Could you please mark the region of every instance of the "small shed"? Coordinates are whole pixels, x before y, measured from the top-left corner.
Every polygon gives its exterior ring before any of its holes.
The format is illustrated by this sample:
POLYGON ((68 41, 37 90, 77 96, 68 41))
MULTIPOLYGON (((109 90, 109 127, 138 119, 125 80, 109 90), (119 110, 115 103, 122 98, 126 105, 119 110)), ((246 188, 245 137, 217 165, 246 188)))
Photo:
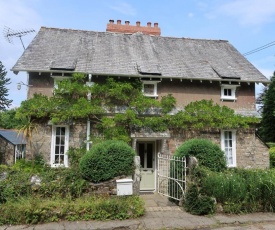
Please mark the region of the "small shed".
POLYGON ((26 141, 22 133, 17 132, 19 131, 13 130, 0 130, 0 164, 4 164, 11 165, 17 162, 16 161, 16 160, 24 158, 26 150, 26 141))

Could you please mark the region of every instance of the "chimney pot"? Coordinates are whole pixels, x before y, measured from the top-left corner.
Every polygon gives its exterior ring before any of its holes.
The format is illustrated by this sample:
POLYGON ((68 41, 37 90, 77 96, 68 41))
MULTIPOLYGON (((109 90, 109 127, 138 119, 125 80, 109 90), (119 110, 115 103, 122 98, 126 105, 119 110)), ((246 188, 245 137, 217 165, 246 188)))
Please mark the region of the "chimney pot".
POLYGON ((111 24, 115 23, 114 22, 114 20, 110 19, 109 22, 111 24))
POLYGON ((151 22, 147 22, 147 27, 151 27, 151 22))
POLYGON ((158 27, 158 23, 154 23, 154 27, 158 28, 156 27, 158 27))
POLYGON ((129 25, 130 23, 130 21, 125 21, 125 25, 129 25))
POLYGON ((117 20, 117 24, 120 25, 121 24, 121 20, 117 20))
POLYGON ((137 21, 136 24, 136 26, 140 26, 140 21, 137 21))

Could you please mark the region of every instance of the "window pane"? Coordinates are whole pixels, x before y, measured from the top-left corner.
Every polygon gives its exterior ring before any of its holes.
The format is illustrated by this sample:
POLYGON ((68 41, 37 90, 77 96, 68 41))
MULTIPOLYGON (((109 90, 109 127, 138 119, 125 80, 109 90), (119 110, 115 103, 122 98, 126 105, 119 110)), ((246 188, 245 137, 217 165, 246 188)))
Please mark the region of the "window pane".
POLYGON ((144 168, 144 151, 145 147, 144 149, 144 144, 139 144, 139 149, 140 163, 142 168, 144 168))
POLYGON ((144 93, 147 94, 154 95, 154 84, 144 84, 144 93))
POLYGON ((147 168, 153 168, 153 154, 151 152, 147 152, 147 168))
POLYGON ((61 135, 65 135, 65 127, 60 127, 60 133, 61 135))
POLYGON ((57 127, 56 130, 56 135, 60 135, 60 127, 57 127))
POLYGON ((60 144, 63 145, 65 144, 65 136, 61 136, 60 140, 60 144))

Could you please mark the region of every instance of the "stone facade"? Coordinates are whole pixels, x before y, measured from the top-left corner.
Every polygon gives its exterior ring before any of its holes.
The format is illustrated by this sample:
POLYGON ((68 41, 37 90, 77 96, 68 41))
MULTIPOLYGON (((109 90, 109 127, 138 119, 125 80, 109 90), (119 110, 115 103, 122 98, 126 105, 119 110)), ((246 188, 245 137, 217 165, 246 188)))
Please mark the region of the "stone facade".
MULTIPOLYGON (((237 167, 246 168, 269 168, 269 154, 268 147, 256 136, 254 127, 249 129, 241 130, 237 130, 236 135, 236 149, 237 167)), ((140 139, 144 140, 148 139, 149 140, 155 139, 157 144, 156 149, 157 152, 161 152, 167 154, 174 154, 177 148, 186 141, 193 138, 202 138, 210 140, 220 146, 221 146, 221 134, 220 130, 195 131, 193 130, 183 130, 183 131, 160 133, 140 133, 132 134, 131 136, 133 140, 132 147, 136 150, 136 141, 140 139)), ((46 161, 50 163, 52 133, 52 126, 48 124, 40 124, 39 129, 39 133, 33 133, 33 147, 34 153, 42 153, 46 161)), ((77 124, 70 124, 69 143, 69 147, 75 147, 77 148, 85 145, 86 135, 86 124, 77 123, 77 124)), ((94 133, 93 129, 90 133, 94 133)), ((29 155, 27 150, 27 152, 27 158, 29 155)))
POLYGON ((10 165, 14 164, 15 158, 14 160, 15 152, 15 146, 5 140, 1 138, 0 139, 0 164, 3 164, 10 165))
MULTIPOLYGON (((259 139, 255 133, 255 128, 245 129, 246 130, 239 129, 236 133, 236 149, 237 167, 246 168, 263 168, 261 169, 269 168, 269 150, 267 146, 259 139)), ((168 150, 170 154, 173 154, 179 146, 187 140, 194 138, 201 138, 210 140, 220 146, 221 146, 221 134, 220 130, 203 131, 185 130, 180 133, 171 133, 171 139, 167 140, 168 144, 168 150)))
MULTIPOLYGON (((202 100, 211 100, 221 106, 226 106, 237 112, 244 114, 252 114, 256 111, 255 98, 255 83, 250 83, 240 82, 237 88, 236 93, 237 101, 225 101, 221 100, 221 86, 219 81, 210 81, 167 79, 162 79, 157 85, 158 100, 170 93, 174 96, 177 102, 176 109, 182 109, 191 102, 202 100)), ((168 154, 174 154, 175 150, 185 141, 194 138, 206 138, 221 146, 221 134, 220 130, 203 131, 186 130, 179 132, 155 133, 144 131, 143 133, 134 131, 131 135, 132 141, 132 147, 136 150, 136 143, 140 140, 156 140, 156 151, 168 154)), ((269 159, 268 148, 259 139, 255 134, 255 129, 251 128, 246 130, 237 130, 236 135, 237 163, 237 167, 250 168, 248 167, 259 168, 269 168, 269 159)), ((39 126, 39 132, 33 134, 33 148, 35 153, 43 153, 46 161, 50 162, 51 145, 52 137, 52 125, 45 123, 39 126)), ((29 73, 29 84, 33 86, 29 88, 28 95, 29 99, 36 93, 41 93, 50 97, 53 94, 54 80, 49 73, 29 73)), ((86 136, 86 123, 84 120, 83 123, 74 123, 70 124, 69 141, 69 147, 79 147, 85 144, 86 136)), ((93 76, 92 80, 96 83, 104 83, 106 76, 93 76)), ((95 134, 95 131, 92 127, 91 134, 95 134)))

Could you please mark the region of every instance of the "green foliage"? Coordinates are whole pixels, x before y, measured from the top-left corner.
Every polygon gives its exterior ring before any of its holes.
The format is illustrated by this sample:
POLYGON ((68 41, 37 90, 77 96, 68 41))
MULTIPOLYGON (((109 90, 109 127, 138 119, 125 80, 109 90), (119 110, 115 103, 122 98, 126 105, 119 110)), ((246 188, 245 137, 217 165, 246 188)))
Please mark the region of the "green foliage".
POLYGON ((87 181, 83 179, 81 173, 75 168, 58 168, 54 169, 50 169, 43 172, 39 174, 41 178, 41 186, 33 190, 34 195, 41 197, 48 198, 50 197, 55 198, 60 198, 58 197, 74 199, 80 197, 85 193, 86 193, 88 189, 88 185, 89 185, 87 181))
POLYGON ((266 142, 275 142, 275 135, 274 131, 275 127, 275 118, 274 114, 275 108, 275 71, 271 79, 271 83, 268 88, 265 92, 265 96, 263 97, 263 101, 262 118, 259 131, 261 138, 266 142))
POLYGON ((84 147, 80 148, 76 148, 70 147, 68 151, 67 152, 68 157, 69 161, 69 166, 72 168, 76 168, 77 170, 80 162, 80 159, 83 157, 86 152, 86 149, 84 147))
POLYGON ((198 159, 199 165, 204 166, 212 170, 217 172, 222 171, 226 168, 226 162, 225 158, 224 153, 220 148, 219 146, 206 139, 192 139, 185 142, 176 150, 175 155, 175 156, 180 157, 187 157, 194 156, 198 159))
POLYGON ((253 117, 245 117, 234 114, 234 110, 230 109, 225 106, 221 106, 210 101, 205 100, 193 102, 186 106, 185 110, 173 115, 168 114, 176 105, 176 99, 170 94, 164 96, 159 100, 144 96, 142 92, 142 84, 139 80, 135 80, 107 78, 103 83, 95 83, 90 86, 85 84, 88 78, 84 74, 74 73, 70 79, 66 79, 58 82, 58 87, 54 90, 54 94, 51 98, 40 94, 35 94, 33 98, 23 102, 16 113, 16 118, 27 119, 32 121, 36 119, 40 121, 44 119, 51 119, 52 123, 69 122, 73 120, 80 120, 89 118, 105 139, 121 140, 129 142, 130 138, 130 134, 133 129, 149 128, 156 132, 161 132, 170 129, 184 129, 189 128, 201 130, 214 128, 218 129, 233 128, 246 128, 252 123, 258 123, 260 119, 253 117), (91 100, 86 98, 90 94, 91 100))
POLYGON ((134 169, 134 159, 135 153, 133 149, 124 142, 120 141, 110 140, 98 144, 93 146, 91 150, 86 154, 83 157, 80 162, 80 171, 84 178, 90 181, 95 182, 99 182, 108 180, 113 178, 117 176, 126 175, 132 174, 134 169))
POLYGON ((214 213, 215 209, 215 203, 214 199, 208 196, 202 195, 200 194, 198 189, 196 185, 195 184, 191 184, 188 189, 186 193, 184 205, 185 210, 190 213, 196 215, 205 215, 214 213))
POLYGON ((16 112, 17 109, 11 109, 9 110, 8 110, 0 112, 0 128, 9 129, 15 129, 22 126, 24 124, 24 120, 19 119, 15 118, 16 112))
POLYGON ((176 99, 171 95, 173 94, 168 94, 167 96, 163 96, 161 99, 162 112, 165 113, 165 114, 170 112, 176 105, 176 99))
POLYGON ((270 164, 270 168, 275 168, 275 147, 271 147, 269 150, 269 154, 270 164))
POLYGON ((144 213, 144 205, 140 197, 135 196, 121 197, 91 196, 89 197, 85 197, 79 198, 73 201, 69 199, 51 199, 29 198, 21 199, 16 202, 8 202, 0 206, 0 225, 17 224, 34 224, 60 221, 64 220, 71 221, 103 220, 120 220, 141 217, 144 213))
POLYGON ((215 197, 218 203, 221 203, 224 208, 224 212, 235 213, 245 213, 261 211, 275 212, 275 172, 273 169, 269 170, 259 170, 254 169, 249 170, 243 169, 235 169, 233 170, 229 170, 222 172, 211 172, 209 171, 207 175, 202 178, 200 183, 201 191, 206 195, 215 197))
POLYGON ((170 126, 174 127, 185 128, 191 128, 200 130, 204 129, 213 128, 221 129, 238 128, 247 128, 251 124, 259 123, 259 119, 255 117, 247 117, 235 114, 233 109, 231 109, 226 106, 221 106, 217 104, 214 104, 212 100, 203 100, 199 101, 192 102, 186 106, 184 111, 180 111, 171 118, 170 122, 170 126))
POLYGON ((7 71, 5 69, 1 61, 0 62, 0 111, 2 110, 6 110, 6 108, 10 106, 12 102, 12 100, 7 99, 8 95, 8 88, 7 90, 6 86, 11 83, 10 80, 10 78, 6 78, 7 71))
POLYGON ((15 164, 11 166, 11 169, 15 171, 22 171, 30 173, 38 173, 43 171, 44 169, 45 171, 45 162, 43 158, 42 154, 36 154, 34 157, 34 161, 31 161, 24 159, 17 160, 15 164))

